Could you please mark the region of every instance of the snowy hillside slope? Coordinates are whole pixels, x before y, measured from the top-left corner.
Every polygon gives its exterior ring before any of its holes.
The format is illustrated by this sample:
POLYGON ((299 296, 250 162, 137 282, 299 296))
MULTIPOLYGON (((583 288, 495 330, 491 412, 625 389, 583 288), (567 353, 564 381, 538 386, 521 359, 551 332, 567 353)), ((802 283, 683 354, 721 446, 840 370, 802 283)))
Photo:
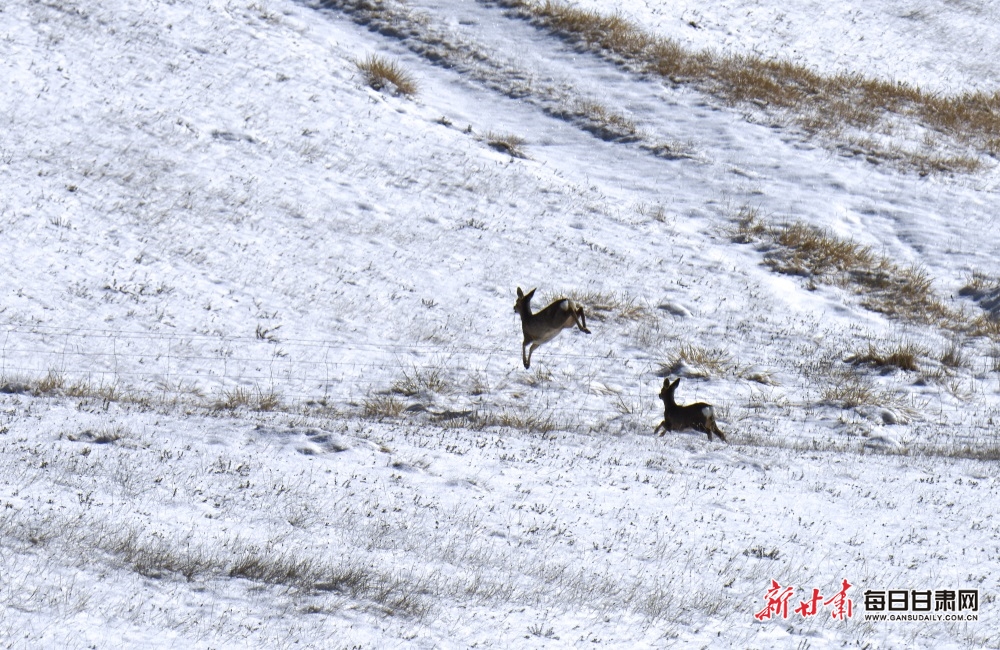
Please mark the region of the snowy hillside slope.
POLYGON ((996 57, 989 55, 1000 47, 996 25, 1000 18, 1000 8, 989 2, 949 2, 945 0, 923 0, 916 2, 883 1, 861 5, 843 0, 785 3, 745 3, 728 0, 697 2, 683 0, 666 6, 659 3, 597 0, 578 5, 607 12, 619 11, 647 27, 690 46, 739 53, 758 53, 769 57, 790 59, 831 72, 851 72, 908 83, 937 92, 954 93, 972 89, 995 91, 1000 74, 996 57))
MULTIPOLYGON (((0 8, 4 130, 0 138, 3 354, 2 637, 12 647, 289 646, 642 646, 835 647, 856 642, 884 647, 977 647, 997 642, 988 607, 998 590, 995 509, 999 352, 989 337, 878 314, 848 287, 771 270, 764 245, 737 241, 738 219, 750 212, 775 225, 801 221, 925 271, 942 303, 973 320, 981 307, 959 293, 975 276, 988 287, 999 276, 995 160, 976 173, 921 176, 834 153, 827 143, 686 87, 668 86, 600 59, 490 3, 418 1, 377 5, 393 21, 376 21, 363 3, 229 2, 42 3, 20 0, 0 8), (982 620, 913 625, 807 618, 756 622, 770 579, 829 592, 845 578, 865 588, 980 589, 982 620), (592 336, 569 331, 536 352, 530 372, 520 367, 520 324, 511 309, 517 285, 548 298, 569 294, 587 306, 592 336), (683 376, 678 399, 714 403, 731 445, 723 447, 691 432, 649 436, 663 412, 657 393, 664 373, 683 376), (355 63, 373 54, 397 59, 419 84, 413 98, 367 87, 355 63), (904 345, 917 350, 916 371, 851 362, 870 349, 904 345), (490 144, 505 138, 521 141, 522 159, 490 144)), ((992 61, 962 44, 972 24, 986 43, 1000 33, 963 12, 934 14, 930 41, 921 41, 890 2, 863 14, 898 16, 884 27, 908 45, 882 67, 880 47, 859 57, 846 27, 803 56, 822 70, 847 66, 942 88, 979 86, 992 61), (955 72, 937 86, 927 56, 940 48, 955 72)), ((816 39, 817 26, 796 15, 767 31, 763 5, 737 46, 772 52, 816 39)), ((681 21, 742 26, 735 3, 705 5, 697 17, 608 3, 656 31, 681 21)), ((713 27, 694 46, 731 47, 734 38, 713 27)))

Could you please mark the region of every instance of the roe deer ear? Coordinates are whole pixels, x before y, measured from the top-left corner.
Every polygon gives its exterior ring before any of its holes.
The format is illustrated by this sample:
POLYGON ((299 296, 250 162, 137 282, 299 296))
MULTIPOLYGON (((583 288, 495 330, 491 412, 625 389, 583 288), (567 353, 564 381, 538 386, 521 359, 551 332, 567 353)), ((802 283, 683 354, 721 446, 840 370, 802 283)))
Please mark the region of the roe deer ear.
POLYGON ((531 355, 536 348, 557 336, 563 329, 575 326, 582 331, 589 334, 590 330, 586 327, 586 318, 583 308, 572 300, 566 299, 557 299, 537 313, 531 313, 529 302, 536 289, 533 289, 524 295, 518 286, 518 299, 513 308, 521 317, 524 339, 522 345, 522 361, 525 368, 530 368, 531 355), (530 350, 524 350, 530 345, 530 350))

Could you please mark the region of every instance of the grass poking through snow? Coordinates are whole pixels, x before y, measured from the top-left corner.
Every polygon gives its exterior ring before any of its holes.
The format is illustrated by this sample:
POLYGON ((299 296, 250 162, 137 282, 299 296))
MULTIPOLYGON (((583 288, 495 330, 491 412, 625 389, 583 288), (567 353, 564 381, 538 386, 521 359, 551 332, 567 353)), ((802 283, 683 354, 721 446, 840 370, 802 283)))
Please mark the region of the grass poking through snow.
POLYGON ((411 74, 405 70, 399 62, 379 55, 371 55, 365 59, 355 63, 362 73, 366 84, 375 90, 391 92, 406 96, 415 96, 417 92, 417 85, 411 74))
POLYGON ((930 276, 923 268, 915 265, 899 265, 883 254, 876 253, 872 248, 837 236, 821 228, 799 221, 777 226, 767 226, 754 209, 744 207, 737 216, 732 235, 734 241, 747 243, 756 242, 765 254, 764 263, 776 272, 804 277, 812 287, 822 283, 848 289, 858 296, 863 307, 899 320, 933 326, 953 331, 971 331, 976 323, 965 311, 949 306, 934 289, 930 276))
POLYGON ((972 172, 982 168, 981 156, 993 156, 1000 147, 1000 92, 969 92, 952 96, 926 92, 910 84, 875 79, 859 74, 824 75, 801 64, 754 55, 717 53, 712 51, 689 51, 673 40, 652 34, 619 13, 605 14, 557 1, 503 0, 505 4, 545 29, 600 53, 634 70, 663 77, 677 84, 692 84, 729 102, 755 105, 778 117, 776 111, 786 111, 790 118, 807 132, 821 132, 842 142, 844 152, 862 154, 874 163, 885 161, 924 173, 945 171, 972 172), (843 136, 845 128, 875 133, 890 132, 901 118, 948 136, 951 140, 968 149, 968 153, 940 154, 885 148, 875 138, 861 139, 843 136))

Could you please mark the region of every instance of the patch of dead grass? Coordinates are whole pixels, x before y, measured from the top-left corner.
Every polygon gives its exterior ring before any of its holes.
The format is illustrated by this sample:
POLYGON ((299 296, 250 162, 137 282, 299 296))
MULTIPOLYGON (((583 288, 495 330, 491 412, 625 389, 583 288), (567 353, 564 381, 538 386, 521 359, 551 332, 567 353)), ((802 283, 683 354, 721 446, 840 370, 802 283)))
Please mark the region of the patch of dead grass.
POLYGON ((919 371, 918 362, 919 357, 926 355, 927 351, 913 343, 906 342, 884 347, 879 347, 872 343, 868 344, 866 349, 851 354, 845 361, 856 366, 863 365, 872 366, 887 372, 896 369, 907 371, 919 371))
POLYGON ((273 389, 264 389, 258 386, 248 387, 237 386, 231 389, 223 391, 222 396, 210 405, 210 410, 217 411, 227 410, 232 411, 243 409, 263 412, 280 410, 282 403, 281 396, 273 389))
POLYGON ((365 399, 362 405, 362 414, 366 417, 374 418, 391 417, 397 417, 402 414, 406 407, 405 403, 393 396, 389 395, 376 395, 369 398, 365 399))
POLYGON ((929 274, 919 266, 901 266, 868 247, 853 241, 840 238, 825 230, 802 222, 796 222, 783 226, 759 229, 758 233, 765 249, 765 264, 780 273, 804 276, 812 283, 829 284, 850 290, 860 296, 861 306, 897 319, 959 331, 969 328, 970 320, 965 312, 948 306, 934 290, 929 274))
POLYGON ((365 83, 373 89, 379 91, 387 91, 406 96, 414 96, 417 92, 417 85, 412 76, 404 69, 400 63, 383 56, 373 54, 363 60, 354 63, 364 76, 365 83))
POLYGON ((497 133, 489 132, 484 136, 484 140, 491 148, 515 158, 519 158, 523 159, 527 157, 523 148, 525 140, 518 135, 507 133, 497 133))
POLYGON ((726 350, 719 348, 707 348, 691 344, 684 344, 670 356, 666 362, 661 364, 656 373, 658 377, 667 377, 673 375, 707 378, 713 376, 719 377, 725 375, 736 367, 731 354, 726 350))

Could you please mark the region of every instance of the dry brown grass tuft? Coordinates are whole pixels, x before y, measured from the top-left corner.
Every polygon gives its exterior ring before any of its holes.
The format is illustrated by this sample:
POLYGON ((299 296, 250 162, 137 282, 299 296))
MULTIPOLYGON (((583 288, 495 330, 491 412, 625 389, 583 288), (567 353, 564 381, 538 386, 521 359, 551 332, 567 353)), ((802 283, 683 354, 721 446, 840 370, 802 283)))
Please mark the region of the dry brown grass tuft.
POLYGON ((505 133, 500 134, 489 132, 484 137, 484 141, 492 148, 500 152, 514 157, 523 159, 527 157, 524 152, 523 147, 525 140, 519 136, 513 134, 505 133))
POLYGON ((233 411, 244 409, 255 411, 274 411, 281 408, 281 396, 273 389, 264 390, 258 386, 249 388, 239 386, 223 392, 222 397, 210 405, 210 409, 216 411, 226 410, 233 411))
POLYGON ((354 63, 364 76, 365 83, 375 90, 380 91, 384 90, 391 91, 404 96, 414 96, 417 92, 417 86, 415 80, 398 62, 379 55, 371 55, 367 58, 354 63))
POLYGON ((981 314, 972 318, 968 331, 971 336, 981 336, 996 340, 1000 340, 1000 320, 990 315, 981 314))
POLYGON ((514 429, 525 432, 548 433, 561 428, 551 415, 543 412, 531 413, 515 409, 505 409, 503 410, 484 414, 480 413, 478 424, 482 427, 500 426, 514 429))
POLYGON ((884 370, 900 369, 906 371, 915 371, 919 369, 917 363, 918 358, 927 354, 927 351, 915 344, 907 342, 891 346, 887 349, 878 348, 872 343, 868 344, 867 349, 854 353, 845 360, 854 365, 868 365, 884 370))
POLYGON ((31 393, 36 396, 45 395, 49 395, 61 392, 67 383, 63 375, 54 371, 49 371, 46 376, 34 383, 30 390, 31 393))
POLYGON ((616 141, 630 141, 636 139, 638 130, 634 121, 623 115, 614 112, 598 102, 581 100, 576 102, 571 109, 572 116, 581 118, 585 121, 582 126, 586 130, 605 140, 616 141))
POLYGON ((402 401, 390 395, 376 395, 363 401, 362 412, 365 417, 375 418, 390 417, 397 417, 405 410, 406 406, 402 401))
POLYGON ((689 377, 701 377, 722 376, 735 369, 736 365, 730 353, 724 349, 716 348, 706 348, 696 345, 684 344, 663 363, 659 367, 656 374, 661 377, 665 377, 678 374, 689 377))
POLYGON ((800 222, 796 222, 789 225, 772 230, 770 235, 775 248, 770 251, 765 260, 768 266, 781 273, 814 277, 826 277, 859 271, 874 272, 881 270, 875 263, 876 257, 869 248, 850 241, 842 240, 819 228, 800 222))

